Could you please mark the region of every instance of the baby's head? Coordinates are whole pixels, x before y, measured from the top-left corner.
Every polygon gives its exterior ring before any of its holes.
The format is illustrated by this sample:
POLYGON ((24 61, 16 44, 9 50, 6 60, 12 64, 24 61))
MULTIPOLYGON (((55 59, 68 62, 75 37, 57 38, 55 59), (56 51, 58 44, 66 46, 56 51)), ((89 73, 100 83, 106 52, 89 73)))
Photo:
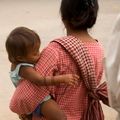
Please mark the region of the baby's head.
POLYGON ((29 63, 34 63, 32 64, 36 63, 39 58, 39 54, 40 42, 41 44, 39 36, 32 30, 25 27, 18 27, 14 29, 9 35, 6 41, 6 48, 8 55, 9 61, 14 64, 16 64, 24 62, 29 63))
POLYGON ((61 14, 61 18, 63 22, 64 23, 66 28, 68 29, 68 28, 72 30, 85 30, 92 27, 95 24, 97 16, 98 8, 98 0, 62 0, 60 10, 61 14))

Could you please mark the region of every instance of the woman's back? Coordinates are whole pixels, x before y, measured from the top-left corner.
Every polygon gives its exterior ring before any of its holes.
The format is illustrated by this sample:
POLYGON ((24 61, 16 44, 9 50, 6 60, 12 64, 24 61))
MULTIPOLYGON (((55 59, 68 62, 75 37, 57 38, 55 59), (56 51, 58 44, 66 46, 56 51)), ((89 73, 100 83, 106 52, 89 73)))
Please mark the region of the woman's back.
MULTIPOLYGON (((87 104, 88 100, 87 95, 86 88, 83 81, 81 80, 80 79, 78 86, 74 86, 76 87, 62 85, 55 87, 49 88, 51 94, 60 106, 62 110, 66 113, 67 117, 68 120, 76 120, 81 119, 86 108, 87 108, 87 104)), ((75 61, 65 49, 57 43, 55 42, 51 42, 47 48, 48 49, 54 49, 56 58, 54 58, 54 61, 57 61, 57 70, 53 73, 57 74, 61 74, 74 73, 79 75, 80 73, 78 72, 80 72, 76 62, 75 61)), ((87 42, 83 44, 87 47, 87 48, 94 63, 95 70, 97 81, 98 86, 99 84, 102 76, 103 70, 103 51, 101 45, 97 42, 87 42)), ((67 38, 70 39, 71 37, 74 38, 73 36, 67 38)), ((43 51, 43 55, 46 56, 44 53, 43 51)), ((41 58, 40 60, 42 60, 41 58)), ((40 64, 40 61, 39 62, 40 64)))

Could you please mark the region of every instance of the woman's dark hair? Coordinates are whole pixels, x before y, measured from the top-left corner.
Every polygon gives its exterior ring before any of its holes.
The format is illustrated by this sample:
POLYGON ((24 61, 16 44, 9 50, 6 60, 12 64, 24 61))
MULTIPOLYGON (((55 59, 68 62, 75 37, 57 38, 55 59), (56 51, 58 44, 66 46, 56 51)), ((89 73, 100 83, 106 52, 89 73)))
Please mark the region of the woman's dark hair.
POLYGON ((62 0, 60 9, 61 15, 62 20, 66 26, 67 25, 69 27, 71 28, 69 29, 77 30, 81 30, 85 29, 90 28, 95 24, 97 16, 98 8, 98 1, 96 0, 62 0))
POLYGON ((18 55, 19 56, 22 56, 23 57, 27 55, 29 51, 30 52, 32 52, 28 50, 32 50, 36 44, 39 44, 40 46, 40 39, 38 35, 33 31, 25 27, 18 27, 14 29, 9 35, 6 41, 6 48, 8 55, 8 59, 9 57, 10 62, 15 63, 19 62, 17 60, 18 55))

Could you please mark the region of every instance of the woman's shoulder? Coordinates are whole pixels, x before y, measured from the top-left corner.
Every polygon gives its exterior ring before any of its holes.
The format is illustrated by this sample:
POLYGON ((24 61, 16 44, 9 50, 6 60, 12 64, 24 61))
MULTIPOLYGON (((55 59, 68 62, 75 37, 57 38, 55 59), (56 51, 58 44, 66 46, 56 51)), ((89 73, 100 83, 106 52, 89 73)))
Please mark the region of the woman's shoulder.
POLYGON ((98 42, 93 42, 95 43, 85 43, 85 47, 86 46, 90 49, 92 50, 90 51, 100 51, 98 52, 102 51, 103 52, 104 51, 104 47, 103 47, 102 43, 98 42))
POLYGON ((61 50, 60 51, 61 47, 57 42, 53 42, 54 40, 58 40, 56 39, 55 39, 51 41, 41 52, 40 56, 47 56, 51 57, 49 56, 56 58, 54 57, 58 58, 59 57, 59 53, 61 50))
POLYGON ((61 45, 59 44, 57 43, 59 42, 55 42, 62 39, 66 39, 64 38, 69 39, 67 36, 62 36, 64 37, 59 37, 55 39, 54 39, 47 45, 48 46, 43 49, 44 50, 48 49, 46 50, 51 49, 54 51, 61 49, 61 45))

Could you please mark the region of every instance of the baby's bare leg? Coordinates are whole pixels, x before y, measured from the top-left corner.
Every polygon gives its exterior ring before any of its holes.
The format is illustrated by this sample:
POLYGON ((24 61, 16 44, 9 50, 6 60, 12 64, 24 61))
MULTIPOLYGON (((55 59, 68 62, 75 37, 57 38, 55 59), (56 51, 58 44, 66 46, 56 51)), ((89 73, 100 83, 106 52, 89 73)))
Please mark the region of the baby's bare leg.
POLYGON ((46 119, 49 120, 67 120, 67 118, 63 111, 62 111, 58 105, 54 100, 50 99, 49 100, 44 102, 43 104, 42 102, 41 108, 41 112, 46 119))

